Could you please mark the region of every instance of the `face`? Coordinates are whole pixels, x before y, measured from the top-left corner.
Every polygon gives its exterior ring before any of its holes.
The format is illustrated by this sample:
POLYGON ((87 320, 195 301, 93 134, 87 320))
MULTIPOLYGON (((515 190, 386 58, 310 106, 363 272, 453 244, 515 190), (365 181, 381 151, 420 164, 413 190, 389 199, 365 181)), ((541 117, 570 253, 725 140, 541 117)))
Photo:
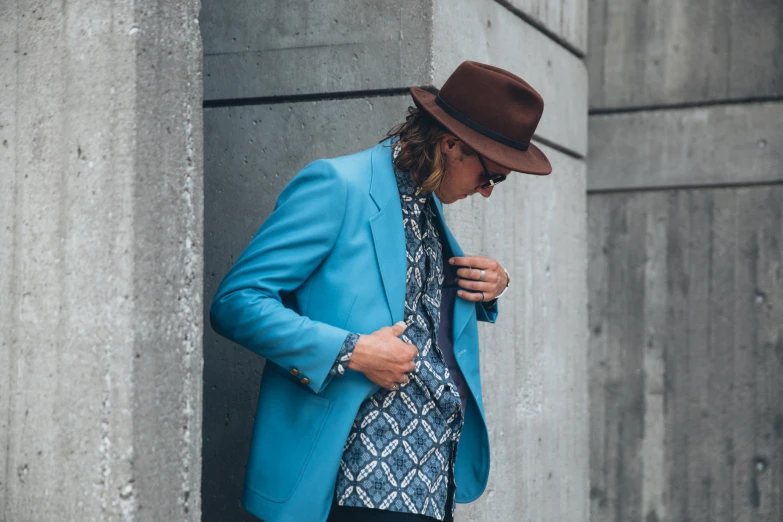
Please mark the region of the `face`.
MULTIPOLYGON (((470 156, 463 154, 459 138, 448 135, 441 140, 441 150, 446 158, 446 173, 439 188, 434 192, 443 204, 449 204, 477 193, 486 198, 490 197, 494 187, 481 188, 488 180, 477 154, 470 156)), ((493 177, 499 175, 506 176, 512 171, 493 162, 486 158, 482 158, 489 174, 493 177)))

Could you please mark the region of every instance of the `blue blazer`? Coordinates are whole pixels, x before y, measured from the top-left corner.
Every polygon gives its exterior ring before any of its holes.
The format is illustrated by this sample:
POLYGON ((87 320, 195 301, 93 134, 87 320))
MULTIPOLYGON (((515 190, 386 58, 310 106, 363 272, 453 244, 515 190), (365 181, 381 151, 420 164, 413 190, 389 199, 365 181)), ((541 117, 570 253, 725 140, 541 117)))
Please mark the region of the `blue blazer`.
MULTIPOLYGON (((266 522, 322 522, 328 517, 344 445, 360 404, 380 388, 360 373, 348 370, 344 376, 331 378, 328 374, 348 333, 368 334, 403 319, 406 276, 406 249, 400 201, 387 141, 369 150, 334 159, 316 161, 305 168, 283 190, 274 210, 220 284, 210 309, 211 325, 218 333, 266 358, 260 389, 242 500, 246 509, 266 522)), ((485 489, 489 473, 489 446, 481 392, 477 319, 494 322, 498 311, 457 298, 453 318, 454 354, 470 389, 455 467, 456 501, 465 503, 477 499, 485 489)), ((441 203, 437 202, 438 216, 453 254, 459 256, 464 254, 443 220, 441 203)))

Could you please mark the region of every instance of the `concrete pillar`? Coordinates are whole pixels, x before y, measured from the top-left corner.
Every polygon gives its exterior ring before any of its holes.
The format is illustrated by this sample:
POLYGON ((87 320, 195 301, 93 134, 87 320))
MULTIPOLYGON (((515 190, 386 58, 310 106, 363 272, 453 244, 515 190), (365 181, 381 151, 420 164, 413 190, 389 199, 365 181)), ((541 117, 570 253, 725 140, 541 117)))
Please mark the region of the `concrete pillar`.
MULTIPOLYGON (((562 0, 556 14, 552 2, 446 0, 396 2, 275 2, 262 8, 251 2, 205 2, 202 19, 205 48, 205 300, 210 301, 219 281, 273 207, 280 190, 305 165, 316 158, 356 152, 377 143, 412 103, 407 86, 439 87, 459 63, 468 58, 504 67, 528 80, 544 97, 547 106, 535 140, 552 159, 555 171, 548 179, 514 174, 488 201, 466 201, 447 209, 448 222, 467 252, 494 256, 511 271, 514 283, 495 326, 482 327, 482 372, 492 448, 492 470, 487 493, 473 505, 457 505, 458 521, 586 521, 588 516, 587 455, 585 154, 587 149, 587 74, 583 63, 586 1, 562 0)), ((238 505, 263 360, 207 330, 205 334, 204 520, 256 520, 238 505)))
POLYGON ((705 0, 663 2, 600 0, 590 5, 590 145, 588 159, 591 457, 591 518, 607 522, 783 520, 783 379, 783 284, 782 275, 783 140, 779 134, 783 115, 783 5, 778 1, 705 0))
POLYGON ((0 520, 17 521, 200 520, 202 321, 202 215, 201 50, 197 1, 159 3, 145 0, 105 3, 88 0, 68 0, 60 2, 0 2, 0 17, 0 287, 0 441, 0 520))

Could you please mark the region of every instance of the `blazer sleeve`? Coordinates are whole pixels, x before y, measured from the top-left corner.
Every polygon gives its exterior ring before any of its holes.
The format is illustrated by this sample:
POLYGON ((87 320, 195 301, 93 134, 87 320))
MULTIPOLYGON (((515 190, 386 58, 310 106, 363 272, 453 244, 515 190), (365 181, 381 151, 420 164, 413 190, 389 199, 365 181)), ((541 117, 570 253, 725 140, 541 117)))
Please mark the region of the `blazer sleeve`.
POLYGON ((495 323, 499 310, 497 301, 491 305, 487 307, 481 303, 477 303, 476 306, 477 320, 491 323, 495 323))
POLYGON ((332 250, 339 235, 346 212, 347 187, 329 162, 321 160, 308 166, 295 177, 282 192, 271 216, 267 219, 221 282, 210 308, 210 323, 216 332, 264 357, 285 369, 297 368, 299 379, 309 378, 308 386, 317 394, 328 384, 329 373, 349 332, 298 314, 282 304, 284 296, 298 288, 316 269, 332 250))

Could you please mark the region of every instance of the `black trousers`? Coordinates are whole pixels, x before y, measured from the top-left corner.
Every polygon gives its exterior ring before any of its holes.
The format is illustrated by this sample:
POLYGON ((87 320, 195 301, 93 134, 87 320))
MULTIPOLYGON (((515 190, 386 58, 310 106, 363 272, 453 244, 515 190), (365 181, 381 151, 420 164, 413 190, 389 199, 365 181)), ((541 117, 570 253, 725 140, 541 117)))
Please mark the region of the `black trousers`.
MULTIPOLYGON (((356 507, 338 506, 335 498, 333 502, 327 522, 440 522, 432 517, 422 515, 356 507)), ((448 492, 448 500, 446 506, 446 516, 443 522, 454 522, 451 513, 454 500, 454 489, 450 484, 448 492)))

